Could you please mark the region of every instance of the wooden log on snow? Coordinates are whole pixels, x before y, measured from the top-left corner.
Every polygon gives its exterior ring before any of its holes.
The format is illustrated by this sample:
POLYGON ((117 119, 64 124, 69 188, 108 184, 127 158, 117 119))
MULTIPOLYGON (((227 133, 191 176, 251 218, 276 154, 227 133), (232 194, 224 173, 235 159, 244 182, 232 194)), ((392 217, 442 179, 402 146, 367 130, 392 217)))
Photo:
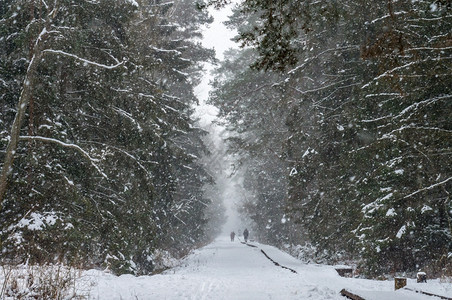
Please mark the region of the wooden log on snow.
POLYGON ((360 296, 350 292, 344 289, 342 289, 340 293, 343 296, 349 298, 347 299, 358 300, 365 300, 364 298, 360 297, 360 296))
POLYGON ((353 269, 350 267, 336 267, 335 269, 340 276, 343 277, 349 277, 349 278, 353 277, 353 269))
POLYGON ((407 284, 407 278, 403 277, 396 277, 394 278, 395 286, 395 290, 397 290, 406 286, 407 284))

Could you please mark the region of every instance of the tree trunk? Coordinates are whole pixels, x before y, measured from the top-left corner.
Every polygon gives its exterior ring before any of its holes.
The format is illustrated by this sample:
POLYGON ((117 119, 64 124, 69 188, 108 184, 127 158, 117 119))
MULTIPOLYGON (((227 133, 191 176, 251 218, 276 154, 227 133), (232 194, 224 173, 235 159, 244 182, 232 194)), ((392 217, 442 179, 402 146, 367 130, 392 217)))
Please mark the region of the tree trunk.
POLYGON ((24 81, 22 91, 20 95, 15 118, 12 125, 9 143, 8 144, 6 150, 4 162, 0 178, 0 208, 5 194, 9 175, 11 174, 15 155, 19 139, 22 123, 33 92, 33 84, 35 80, 37 67, 42 57, 42 49, 47 33, 45 27, 37 38, 33 49, 33 53, 24 81))
MULTIPOLYGON (((28 131, 28 135, 30 136, 34 135, 34 99, 32 94, 29 101, 29 112, 28 131)), ((27 177, 28 186, 31 192, 32 186, 32 176, 33 168, 31 162, 27 172, 28 172, 27 177)), ((35 13, 35 0, 30 0, 30 24, 33 22, 35 13)), ((30 38, 29 45, 29 58, 31 62, 33 55, 33 50, 35 42, 34 39, 30 38)), ((33 151, 33 143, 32 139, 28 143, 28 153, 30 161, 32 161, 33 151)))

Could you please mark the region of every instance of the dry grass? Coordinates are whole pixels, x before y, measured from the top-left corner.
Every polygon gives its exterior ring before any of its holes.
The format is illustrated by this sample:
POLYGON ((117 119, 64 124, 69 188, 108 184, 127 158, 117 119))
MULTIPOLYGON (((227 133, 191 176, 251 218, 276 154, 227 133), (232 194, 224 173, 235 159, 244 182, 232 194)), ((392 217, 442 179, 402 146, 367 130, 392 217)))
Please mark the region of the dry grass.
POLYGON ((87 299, 89 294, 89 290, 92 285, 88 280, 83 280, 82 275, 82 271, 59 264, 57 265, 35 265, 31 266, 21 265, 17 266, 5 265, 1 267, 0 284, 0 299, 53 299, 57 300, 68 299, 87 299))

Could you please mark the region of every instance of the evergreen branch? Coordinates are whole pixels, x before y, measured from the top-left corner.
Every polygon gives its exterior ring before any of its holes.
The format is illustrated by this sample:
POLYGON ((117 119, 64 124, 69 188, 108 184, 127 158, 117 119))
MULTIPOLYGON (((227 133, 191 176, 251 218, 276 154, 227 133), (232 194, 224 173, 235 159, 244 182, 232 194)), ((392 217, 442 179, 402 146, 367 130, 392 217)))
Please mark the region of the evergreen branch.
POLYGON ((415 195, 424 191, 430 190, 437 187, 441 186, 452 180, 452 177, 450 177, 445 180, 441 182, 436 183, 427 187, 420 189, 406 196, 402 198, 404 199, 409 198, 415 195))
POLYGON ((73 54, 69 53, 59 50, 46 49, 41 52, 47 53, 51 53, 60 54, 66 56, 71 57, 84 63, 88 64, 107 69, 114 69, 122 65, 124 62, 117 63, 116 65, 108 65, 102 64, 85 59, 73 54))
POLYGON ((99 162, 99 160, 91 157, 88 152, 84 150, 79 146, 75 144, 72 144, 66 143, 56 139, 39 136, 20 136, 19 139, 22 140, 34 140, 38 141, 55 143, 61 146, 77 150, 81 154, 88 159, 93 166, 104 178, 108 179, 107 175, 97 166, 96 162, 99 162))

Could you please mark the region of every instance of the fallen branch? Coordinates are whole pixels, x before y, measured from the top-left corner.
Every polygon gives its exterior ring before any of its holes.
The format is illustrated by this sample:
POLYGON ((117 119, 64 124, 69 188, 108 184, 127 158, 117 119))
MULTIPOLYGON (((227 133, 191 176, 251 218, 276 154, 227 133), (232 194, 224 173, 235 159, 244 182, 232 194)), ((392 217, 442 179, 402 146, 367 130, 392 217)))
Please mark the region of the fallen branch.
POLYGON ((344 289, 343 288, 340 292, 341 295, 350 299, 355 300, 365 300, 365 299, 344 289))
POLYGON ((261 252, 272 262, 277 266, 282 267, 280 268, 286 269, 296 274, 298 273, 294 270, 290 268, 280 265, 279 263, 275 261, 266 254, 264 250, 260 249, 261 252))
POLYGON ((438 295, 436 294, 431 293, 422 291, 421 290, 413 289, 405 287, 404 289, 410 291, 426 295, 431 296, 438 297, 445 300, 452 300, 452 298, 447 297, 438 295))

